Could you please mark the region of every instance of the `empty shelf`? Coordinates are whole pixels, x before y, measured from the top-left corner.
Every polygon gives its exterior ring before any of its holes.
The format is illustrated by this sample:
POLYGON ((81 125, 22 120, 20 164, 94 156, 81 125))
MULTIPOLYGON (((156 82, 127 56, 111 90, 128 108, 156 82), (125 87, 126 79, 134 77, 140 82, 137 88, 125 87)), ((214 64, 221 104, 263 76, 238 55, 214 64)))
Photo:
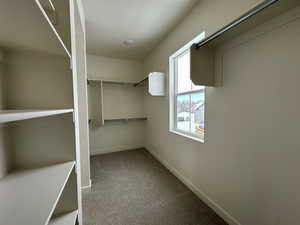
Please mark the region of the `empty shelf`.
POLYGON ((62 110, 0 110, 0 123, 11 122, 16 121, 29 119, 43 117, 60 114, 63 114, 73 112, 73 109, 64 109, 62 110))
POLYGON ((0 211, 1 225, 19 225, 23 224, 38 225, 47 225, 63 190, 66 184, 70 174, 76 162, 69 162, 42 168, 22 171, 12 173, 1 179, 0 180, 0 211))
POLYGON ((88 84, 91 82, 102 82, 104 84, 120 85, 129 85, 134 86, 135 83, 133 82, 115 81, 111 80, 105 80, 93 79, 89 79, 87 80, 88 84))
POLYGON ((106 118, 103 120, 108 122, 111 121, 123 121, 138 120, 147 120, 147 117, 130 117, 126 118, 106 118))
POLYGON ((114 81, 101 81, 105 84, 109 84, 122 85, 134 85, 134 83, 132 82, 128 82, 114 81))
POLYGON ((49 223, 49 225, 75 225, 76 219, 77 219, 78 211, 73 211, 75 212, 68 213, 52 219, 51 220, 49 223))

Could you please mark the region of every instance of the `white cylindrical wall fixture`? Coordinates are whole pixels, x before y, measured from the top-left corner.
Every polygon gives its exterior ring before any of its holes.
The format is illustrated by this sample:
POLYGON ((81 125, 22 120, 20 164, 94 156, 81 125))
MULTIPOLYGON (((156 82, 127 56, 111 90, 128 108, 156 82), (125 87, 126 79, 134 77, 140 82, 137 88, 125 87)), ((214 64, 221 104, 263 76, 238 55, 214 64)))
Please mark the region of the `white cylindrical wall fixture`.
POLYGON ((165 94, 165 74, 161 72, 151 72, 148 77, 149 87, 149 93, 153 96, 164 96, 165 94))

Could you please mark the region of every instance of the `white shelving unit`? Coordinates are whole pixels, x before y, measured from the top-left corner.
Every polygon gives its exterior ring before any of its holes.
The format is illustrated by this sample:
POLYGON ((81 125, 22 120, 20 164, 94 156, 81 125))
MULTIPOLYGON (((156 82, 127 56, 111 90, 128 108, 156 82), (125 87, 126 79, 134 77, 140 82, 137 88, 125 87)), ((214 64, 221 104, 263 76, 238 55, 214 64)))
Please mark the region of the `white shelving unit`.
POLYGON ((0 2, 0 85, 0 124, 6 124, 0 128, 0 225, 82 225, 81 180, 81 149, 88 150, 88 115, 83 106, 87 105, 85 56, 85 32, 80 0, 32 0, 26 1, 10 0, 0 2))
POLYGON ((143 120, 147 120, 147 117, 120 117, 118 118, 105 118, 104 121, 107 122, 114 122, 121 121, 125 122, 134 121, 143 120))
POLYGON ((106 80, 90 79, 88 79, 88 84, 92 82, 100 82, 98 83, 102 82, 104 84, 109 84, 124 85, 128 85, 133 86, 137 83, 133 82, 124 82, 120 81, 106 80))
POLYGON ((144 111, 143 99, 144 89, 143 87, 136 87, 136 82, 126 82, 118 81, 106 80, 88 79, 89 89, 89 110, 90 118, 89 123, 96 125, 103 125, 108 122, 120 122, 139 121, 143 121, 147 120, 144 111))
POLYGON ((0 180, 0 212, 1 224, 48 224, 59 198, 66 184, 72 170, 76 162, 68 162, 66 163, 60 164, 37 169, 27 170, 12 173, 0 180), (12 216, 11 212, 18 212, 12 216))

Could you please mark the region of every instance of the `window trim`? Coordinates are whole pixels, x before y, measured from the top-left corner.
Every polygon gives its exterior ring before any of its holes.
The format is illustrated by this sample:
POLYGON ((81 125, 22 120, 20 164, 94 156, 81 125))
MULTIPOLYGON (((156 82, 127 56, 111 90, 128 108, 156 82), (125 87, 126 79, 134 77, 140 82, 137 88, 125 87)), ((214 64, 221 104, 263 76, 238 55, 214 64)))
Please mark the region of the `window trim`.
MULTIPOLYGON (((182 95, 183 93, 178 94, 177 92, 176 94, 177 84, 177 79, 175 78, 176 70, 176 65, 177 65, 176 61, 180 55, 184 54, 187 50, 189 50, 192 45, 199 42, 205 38, 205 32, 203 32, 198 35, 192 40, 179 49, 169 57, 169 132, 200 142, 203 143, 205 142, 205 135, 204 133, 203 139, 196 135, 192 133, 177 129, 176 124, 176 117, 175 113, 177 108, 177 104, 175 100, 175 96, 182 95)), ((188 94, 194 91, 188 91, 187 94, 188 94)), ((198 90, 199 91, 195 91, 196 92, 200 91, 198 90)))

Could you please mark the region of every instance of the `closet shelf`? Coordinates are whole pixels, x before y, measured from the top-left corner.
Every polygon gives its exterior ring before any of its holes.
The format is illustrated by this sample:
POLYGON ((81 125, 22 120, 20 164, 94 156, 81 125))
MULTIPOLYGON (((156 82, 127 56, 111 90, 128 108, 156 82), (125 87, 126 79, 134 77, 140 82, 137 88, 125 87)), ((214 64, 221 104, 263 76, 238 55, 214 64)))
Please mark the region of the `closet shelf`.
POLYGON ((73 211, 73 212, 65 214, 55 218, 51 219, 51 222, 50 220, 49 225, 75 225, 76 219, 77 219, 78 211, 73 211))
MULTIPOLYGON (((119 122, 134 121, 139 121, 139 120, 143 121, 147 120, 147 117, 129 117, 125 118, 117 117, 115 118, 104 118, 103 123, 102 121, 102 125, 106 122, 119 122)), ((90 124, 95 120, 89 119, 88 122, 90 124)))
POLYGON ((104 118, 104 122, 115 121, 126 121, 141 120, 147 120, 147 117, 124 117, 126 118, 122 117, 124 118, 104 118))
MULTIPOLYGON (((68 56, 70 58, 71 58, 71 54, 67 47, 66 46, 60 35, 56 29, 54 25, 51 21, 51 19, 46 12, 46 11, 42 4, 41 5, 41 0, 35 0, 36 3, 42 13, 49 25, 52 30, 57 38, 59 42, 68 56)), ((48 1, 53 5, 51 1, 51 0, 48 1)), ((55 11, 52 12, 55 13, 55 11)))
POLYGON ((47 225, 65 186, 73 168, 76 163, 72 161, 42 168, 12 172, 8 175, 0 180, 0 212, 1 224, 13 224, 18 225, 22 224, 41 225, 47 225))
POLYGON ((118 81, 104 80, 92 79, 88 79, 87 81, 88 85, 90 82, 102 82, 103 84, 107 84, 122 85, 129 85, 133 86, 136 84, 133 82, 126 82, 118 81))
POLYGON ((69 113, 73 112, 73 109, 64 109, 60 110, 0 110, 0 123, 3 123, 16 121, 30 119, 35 118, 44 117, 61 114, 69 113))

